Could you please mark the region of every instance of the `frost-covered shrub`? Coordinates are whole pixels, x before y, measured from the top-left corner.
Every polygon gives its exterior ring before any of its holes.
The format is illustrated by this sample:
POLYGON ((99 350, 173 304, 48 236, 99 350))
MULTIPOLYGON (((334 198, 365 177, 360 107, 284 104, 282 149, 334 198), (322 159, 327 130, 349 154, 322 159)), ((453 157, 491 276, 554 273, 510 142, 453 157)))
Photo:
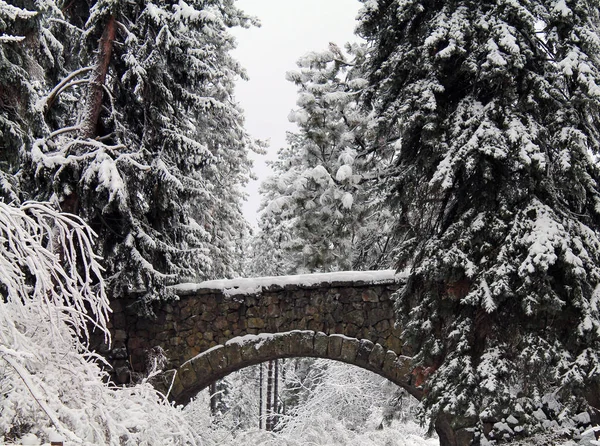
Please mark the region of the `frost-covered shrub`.
POLYGON ((180 410, 172 406, 146 382, 130 388, 115 388, 105 383, 105 376, 99 365, 100 358, 88 350, 86 343, 90 326, 107 334, 106 323, 109 308, 102 277, 102 270, 92 249, 93 232, 78 217, 58 212, 43 203, 28 203, 16 208, 0 202, 0 343, 0 442, 18 441, 27 435, 44 439, 57 434, 71 444, 99 445, 104 444, 140 445, 163 444, 199 444, 197 439, 183 418, 180 410))

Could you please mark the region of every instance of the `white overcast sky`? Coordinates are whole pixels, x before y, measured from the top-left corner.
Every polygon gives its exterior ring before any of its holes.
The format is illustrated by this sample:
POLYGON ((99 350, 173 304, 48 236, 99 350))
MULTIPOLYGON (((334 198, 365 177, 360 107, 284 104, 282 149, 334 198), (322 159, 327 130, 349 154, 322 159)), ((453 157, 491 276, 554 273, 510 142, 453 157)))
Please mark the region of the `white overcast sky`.
POLYGON ((248 186, 249 200, 244 205, 244 215, 255 226, 259 204, 258 185, 269 173, 265 165, 265 159, 274 159, 278 150, 285 144, 285 132, 295 130, 295 125, 288 122, 287 116, 295 106, 297 86, 285 80, 285 72, 296 69, 296 60, 308 52, 326 50, 330 41, 342 47, 346 42, 358 39, 353 34, 356 23, 356 17, 361 5, 358 0, 238 0, 237 5, 247 13, 258 17, 262 23, 260 28, 233 30, 239 44, 233 55, 247 71, 250 81, 239 81, 236 88, 236 98, 245 112, 247 130, 253 137, 271 141, 267 156, 255 156, 254 170, 259 179, 248 186))

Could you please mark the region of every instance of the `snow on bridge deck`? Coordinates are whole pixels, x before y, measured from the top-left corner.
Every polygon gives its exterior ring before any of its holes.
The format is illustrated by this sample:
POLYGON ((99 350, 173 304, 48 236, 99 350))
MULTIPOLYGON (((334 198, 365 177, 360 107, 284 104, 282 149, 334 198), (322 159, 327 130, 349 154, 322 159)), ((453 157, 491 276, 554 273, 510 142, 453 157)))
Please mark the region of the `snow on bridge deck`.
POLYGON ((397 272, 393 270, 376 270, 372 271, 348 271, 328 273, 320 273, 297 275, 261 277, 253 278, 242 278, 206 281, 198 283, 185 283, 176 285, 171 288, 179 295, 190 295, 202 290, 213 290, 220 291, 225 295, 244 295, 260 293, 261 291, 277 287, 296 286, 306 288, 329 284, 335 284, 339 286, 345 284, 381 284, 394 283, 404 280, 407 275, 407 271, 397 272))

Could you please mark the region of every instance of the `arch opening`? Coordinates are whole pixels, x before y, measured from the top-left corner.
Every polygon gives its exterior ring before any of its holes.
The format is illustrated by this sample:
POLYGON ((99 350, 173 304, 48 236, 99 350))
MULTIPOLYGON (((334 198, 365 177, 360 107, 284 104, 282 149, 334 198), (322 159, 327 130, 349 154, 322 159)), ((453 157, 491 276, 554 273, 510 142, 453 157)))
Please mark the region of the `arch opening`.
POLYGON ((179 368, 165 372, 161 390, 169 391, 169 398, 178 404, 186 404, 199 392, 214 382, 240 369, 267 361, 277 359, 299 357, 308 357, 330 359, 357 366, 375 373, 402 387, 410 394, 420 400, 423 392, 411 383, 412 371, 411 358, 401 355, 369 340, 353 338, 338 334, 326 334, 322 332, 307 330, 294 330, 286 332, 247 335, 231 339, 225 343, 211 348, 182 364, 179 368))

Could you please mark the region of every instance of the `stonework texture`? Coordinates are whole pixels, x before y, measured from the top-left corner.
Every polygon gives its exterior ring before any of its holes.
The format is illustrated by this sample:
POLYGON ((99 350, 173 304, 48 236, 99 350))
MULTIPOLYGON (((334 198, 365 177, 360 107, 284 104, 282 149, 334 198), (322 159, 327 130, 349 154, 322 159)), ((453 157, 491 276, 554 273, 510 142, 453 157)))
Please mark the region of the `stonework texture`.
MULTIPOLYGON (((134 308, 135 300, 120 300, 113 302, 113 312, 110 323, 113 343, 111 350, 105 352, 113 364, 116 382, 126 383, 134 373, 146 373, 149 361, 160 352, 165 356, 167 363, 162 365, 163 370, 178 369, 186 362, 213 347, 225 344, 233 338, 249 335, 285 333, 299 330, 312 332, 309 347, 302 347, 303 336, 297 334, 277 337, 277 349, 263 350, 252 358, 240 355, 236 363, 233 350, 238 343, 230 343, 228 348, 227 367, 213 366, 208 372, 198 363, 195 368, 188 363, 181 369, 176 384, 181 387, 183 379, 192 388, 191 382, 204 383, 248 365, 279 357, 304 356, 329 357, 369 368, 369 355, 374 355, 372 346, 382 350, 384 357, 388 350, 399 356, 403 354, 400 328, 395 327, 392 295, 402 284, 396 280, 386 283, 344 282, 307 286, 298 285, 272 286, 252 295, 232 295, 221 290, 201 289, 180 293, 179 300, 155 305, 155 319, 139 317, 134 308), (343 342, 344 337, 353 338, 359 343, 343 342), (345 347, 344 357, 336 349, 345 347), (367 346, 360 348, 360 341, 367 346)), ((381 367, 377 366, 374 371, 381 374, 381 367)))

